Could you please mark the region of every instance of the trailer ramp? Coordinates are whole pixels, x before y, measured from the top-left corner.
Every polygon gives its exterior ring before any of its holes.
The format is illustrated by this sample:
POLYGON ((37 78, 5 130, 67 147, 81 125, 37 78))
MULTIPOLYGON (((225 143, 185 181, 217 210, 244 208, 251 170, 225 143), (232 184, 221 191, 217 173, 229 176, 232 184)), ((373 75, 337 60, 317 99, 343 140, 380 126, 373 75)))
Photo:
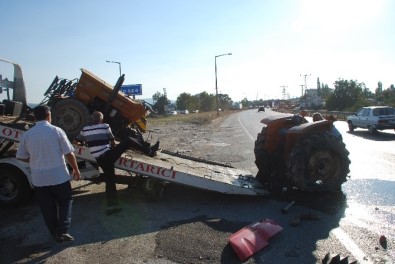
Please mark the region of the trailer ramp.
MULTIPOLYGON (((187 158, 174 155, 169 152, 164 152, 158 151, 156 157, 150 157, 132 150, 127 150, 115 163, 115 167, 120 170, 137 175, 141 175, 151 177, 155 179, 188 186, 206 190, 214 191, 227 194, 250 195, 266 195, 270 193, 247 171, 216 163, 187 158)), ((85 147, 75 146, 76 150, 75 153, 78 158, 91 162, 96 161, 85 147)))
MULTIPOLYGON (((201 189, 213 191, 227 194, 248 195, 252 196, 269 194, 256 179, 252 176, 250 172, 232 167, 228 165, 180 155, 176 153, 172 153, 168 151, 158 151, 156 157, 149 157, 133 150, 128 150, 116 161, 115 165, 116 169, 123 171, 130 175, 129 177, 136 177, 143 176, 154 179, 158 182, 166 182, 184 185, 201 189)), ((9 143, 18 143, 21 136, 29 127, 25 125, 0 122, 0 136, 2 148, 7 148, 2 151, 7 151, 9 143)), ((88 149, 82 146, 74 145, 76 158, 80 161, 84 161, 96 165, 96 160, 90 153, 88 149)), ((80 170, 84 180, 92 180, 100 174, 99 169, 95 166, 88 166, 80 170)))

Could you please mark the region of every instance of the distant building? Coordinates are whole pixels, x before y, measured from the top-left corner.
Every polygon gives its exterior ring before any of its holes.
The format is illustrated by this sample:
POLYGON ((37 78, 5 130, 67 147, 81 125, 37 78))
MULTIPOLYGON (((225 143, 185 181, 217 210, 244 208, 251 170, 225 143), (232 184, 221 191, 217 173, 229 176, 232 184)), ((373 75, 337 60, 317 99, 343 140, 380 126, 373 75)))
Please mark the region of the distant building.
POLYGON ((323 99, 319 96, 318 95, 318 90, 316 89, 306 89, 305 92, 305 96, 302 100, 301 104, 305 106, 306 107, 319 107, 325 105, 325 103, 323 99))

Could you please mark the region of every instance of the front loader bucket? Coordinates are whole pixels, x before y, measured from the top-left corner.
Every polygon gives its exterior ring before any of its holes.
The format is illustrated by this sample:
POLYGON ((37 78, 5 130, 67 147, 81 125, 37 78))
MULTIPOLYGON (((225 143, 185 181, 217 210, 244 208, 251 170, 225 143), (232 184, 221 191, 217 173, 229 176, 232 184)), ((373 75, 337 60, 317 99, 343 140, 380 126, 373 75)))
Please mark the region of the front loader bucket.
POLYGON ((230 236, 229 240, 231 245, 235 252, 238 256, 241 261, 243 261, 247 259, 255 253, 268 245, 268 240, 283 229, 282 227, 278 225, 275 221, 267 219, 261 222, 256 222, 241 229, 235 233, 230 236))

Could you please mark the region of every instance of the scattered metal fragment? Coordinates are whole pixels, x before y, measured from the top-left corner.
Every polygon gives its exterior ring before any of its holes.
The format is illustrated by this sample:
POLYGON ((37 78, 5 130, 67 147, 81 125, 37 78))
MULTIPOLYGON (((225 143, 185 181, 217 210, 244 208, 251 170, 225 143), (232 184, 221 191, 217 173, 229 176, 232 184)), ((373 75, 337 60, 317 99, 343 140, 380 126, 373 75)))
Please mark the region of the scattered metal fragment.
POLYGON ((289 209, 295 204, 295 201, 290 202, 287 206, 286 206, 282 209, 282 213, 286 214, 289 209))
POLYGON ((381 235, 379 239, 379 242, 381 246, 385 249, 387 249, 387 240, 385 236, 383 235, 381 235))
POLYGON ((357 261, 349 262, 348 257, 348 256, 342 259, 341 258, 340 254, 336 254, 327 253, 322 261, 322 264, 357 264, 357 261))

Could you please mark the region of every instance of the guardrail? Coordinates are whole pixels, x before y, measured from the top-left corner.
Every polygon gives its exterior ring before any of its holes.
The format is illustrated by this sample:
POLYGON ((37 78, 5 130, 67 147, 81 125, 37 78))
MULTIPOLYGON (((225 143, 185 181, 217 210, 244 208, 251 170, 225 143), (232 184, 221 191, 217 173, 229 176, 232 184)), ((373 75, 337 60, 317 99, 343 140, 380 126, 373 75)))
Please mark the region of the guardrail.
MULTIPOLYGON (((343 121, 347 120, 347 117, 351 115, 355 114, 355 112, 348 112, 334 111, 316 110, 303 110, 308 113, 308 116, 312 116, 313 114, 317 112, 321 114, 324 117, 332 116, 336 118, 336 120, 343 121)), ((299 114, 300 112, 300 110, 290 110, 291 113, 295 114, 299 114)))

